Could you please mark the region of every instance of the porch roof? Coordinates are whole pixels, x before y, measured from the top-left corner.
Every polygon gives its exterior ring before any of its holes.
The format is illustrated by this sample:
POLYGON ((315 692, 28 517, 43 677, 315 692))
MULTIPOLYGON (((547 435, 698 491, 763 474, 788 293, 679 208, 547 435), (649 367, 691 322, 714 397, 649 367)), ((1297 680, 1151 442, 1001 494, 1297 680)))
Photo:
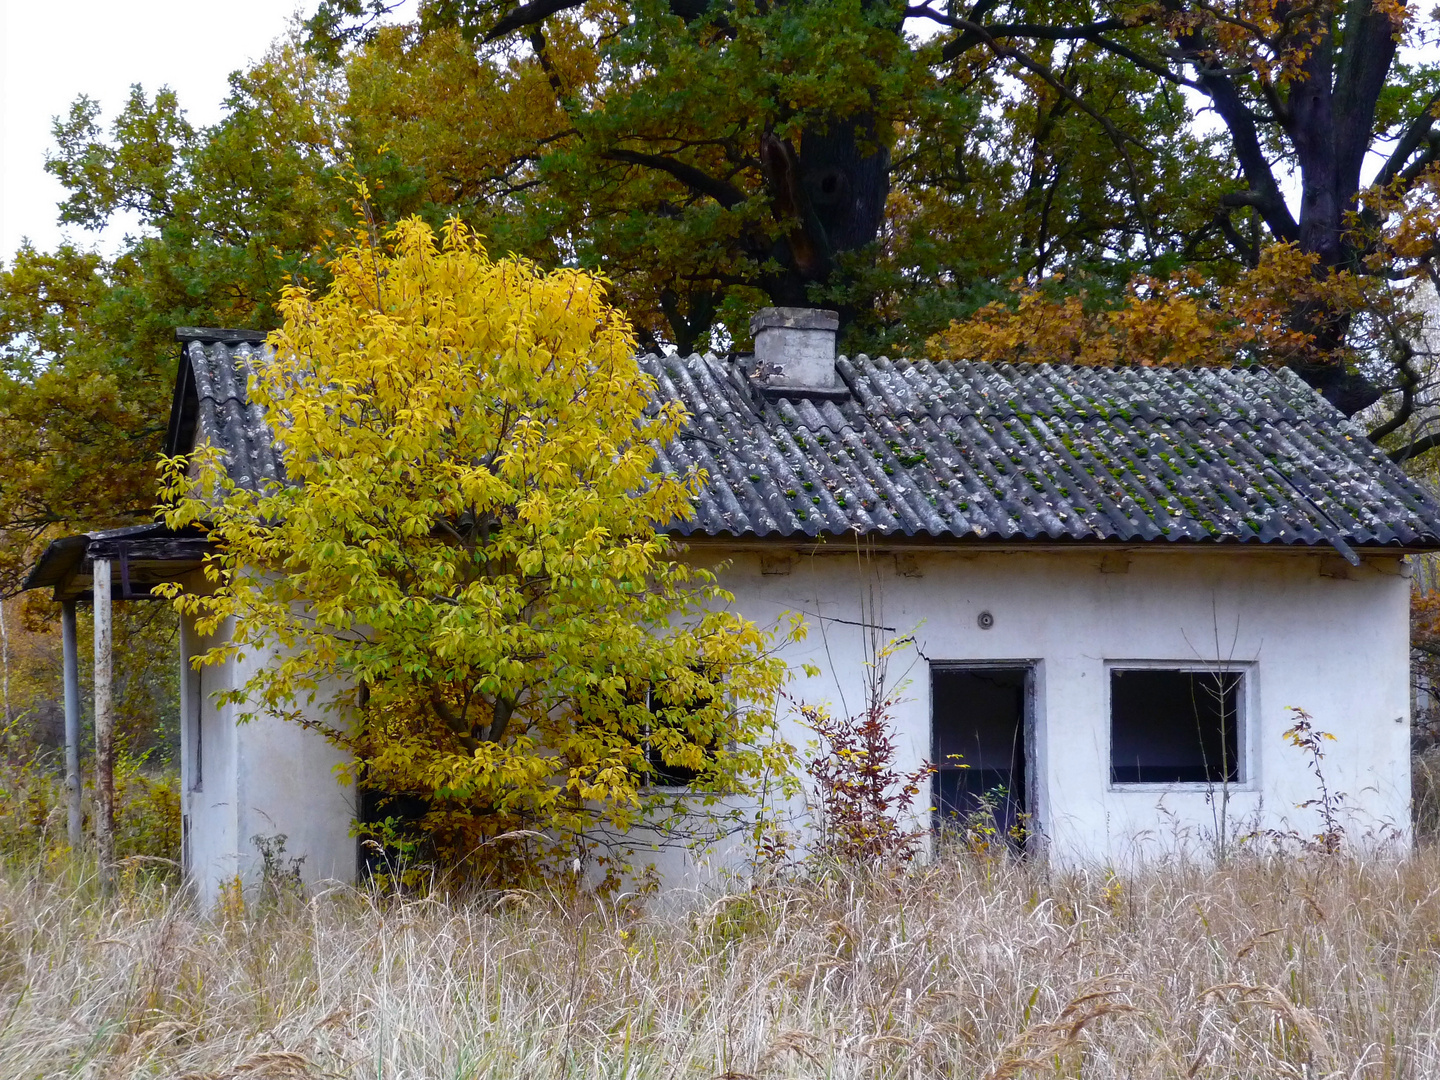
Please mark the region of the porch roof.
POLYGON ((199 568, 210 549, 209 541, 197 530, 171 531, 159 522, 136 526, 76 534, 51 541, 22 585, 22 591, 50 587, 56 601, 89 600, 93 593, 95 559, 109 559, 113 598, 118 600, 151 598, 153 585, 174 580, 199 568))

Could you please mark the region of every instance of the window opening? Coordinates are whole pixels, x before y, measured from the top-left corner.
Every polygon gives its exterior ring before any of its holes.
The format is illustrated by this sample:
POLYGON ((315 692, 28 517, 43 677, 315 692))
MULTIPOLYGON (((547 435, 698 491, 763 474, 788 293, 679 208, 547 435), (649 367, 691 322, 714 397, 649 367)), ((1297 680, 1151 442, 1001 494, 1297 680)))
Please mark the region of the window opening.
POLYGON ((192 691, 190 698, 192 745, 191 791, 199 791, 203 789, 203 714, 204 709, 203 686, 203 669, 192 669, 189 673, 191 680, 192 691))
POLYGON ((1135 668, 1111 668, 1110 681, 1111 741, 1111 779, 1114 784, 1149 783, 1233 783, 1242 780, 1239 733, 1242 672, 1235 671, 1135 668))
POLYGON ((965 668, 932 668, 932 760, 936 767, 932 787, 937 825, 963 827, 978 815, 993 815, 995 828, 1013 847, 1023 848, 1028 797, 1027 709, 1030 674, 1029 667, 965 668))
MULTIPOLYGON (((646 761, 651 770, 647 782, 654 787, 689 787, 699 776, 699 771, 677 763, 666 763, 663 751, 654 738, 656 730, 663 727, 683 727, 685 715, 692 714, 710 701, 697 699, 679 705, 661 701, 652 686, 646 690, 646 706, 655 718, 645 732, 645 751, 646 761)), ((698 742, 709 752, 703 741, 685 731, 685 741, 698 742)))
POLYGON ((357 839, 358 862, 362 880, 381 875, 400 876, 406 863, 421 863, 434 857, 433 845, 420 826, 433 807, 430 800, 420 793, 382 791, 366 786, 364 773, 357 778, 357 820, 361 827, 357 839))

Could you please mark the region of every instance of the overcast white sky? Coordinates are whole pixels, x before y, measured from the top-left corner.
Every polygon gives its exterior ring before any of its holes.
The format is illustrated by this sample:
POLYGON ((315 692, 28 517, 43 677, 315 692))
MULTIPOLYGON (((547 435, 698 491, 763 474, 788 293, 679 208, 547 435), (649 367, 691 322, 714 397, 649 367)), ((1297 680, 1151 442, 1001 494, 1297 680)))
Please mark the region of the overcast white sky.
MULTIPOLYGON (((0 259, 7 260, 25 236, 42 249, 54 248, 63 235, 56 221, 56 205, 65 193, 43 168, 45 152, 52 146, 51 123, 82 93, 100 101, 108 121, 119 108, 133 83, 141 83, 149 93, 166 84, 175 90, 192 123, 205 124, 219 119, 228 74, 262 55, 298 9, 309 15, 317 0, 0 0, 0 259)), ((71 238, 90 247, 97 245, 97 237, 76 229, 71 238)))

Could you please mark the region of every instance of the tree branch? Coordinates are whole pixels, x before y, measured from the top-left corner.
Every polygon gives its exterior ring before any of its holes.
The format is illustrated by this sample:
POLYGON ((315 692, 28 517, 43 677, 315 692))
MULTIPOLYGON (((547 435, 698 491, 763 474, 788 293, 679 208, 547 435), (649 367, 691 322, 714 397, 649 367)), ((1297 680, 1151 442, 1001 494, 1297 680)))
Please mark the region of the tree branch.
POLYGON ((745 201, 745 194, 730 184, 712 177, 700 169, 664 156, 625 150, 604 151, 600 156, 605 159, 654 169, 665 172, 697 193, 710 197, 727 210, 745 201))
POLYGON ((1199 84, 1172 71, 1162 63, 1150 59, 1122 44, 1099 33, 1088 39, 1110 52, 1175 85, 1200 90, 1199 84))
POLYGON ((1398 47, 1398 28, 1374 0, 1350 0, 1346 5, 1345 32, 1336 71, 1333 112, 1336 167, 1343 203, 1347 205, 1359 189, 1361 172, 1373 133, 1376 108, 1398 47))
POLYGON ((492 743, 499 743, 507 728, 515 707, 516 702, 501 695, 497 695, 492 707, 492 721, 485 734, 485 739, 492 743))
POLYGON ((554 94, 557 105, 568 112, 566 97, 558 73, 550 59, 542 27, 537 23, 530 28, 529 41, 554 94))
POLYGON ((1435 433, 1417 440, 1391 451, 1387 455, 1391 461, 1401 465, 1405 462, 1440 446, 1440 433, 1435 433))
POLYGON ((1218 214, 1216 219, 1222 233, 1230 244, 1237 252, 1248 266, 1253 268, 1259 265, 1259 250, 1255 245, 1247 241, 1239 232, 1231 221, 1228 213, 1223 212, 1218 214))
POLYGON ((1378 442, 1404 425, 1414 413, 1415 405, 1415 392, 1420 380, 1413 367, 1414 349, 1408 342, 1402 341, 1397 364, 1400 375, 1401 404, 1394 416, 1367 432, 1367 437, 1373 442, 1378 442))
POLYGON ((480 744, 475 738, 469 724, 462 715, 458 715, 444 699, 438 686, 434 686, 431 693, 431 705, 436 715, 454 734, 461 745, 473 754, 480 744))
POLYGON ((1298 240, 1299 227, 1285 202, 1261 146, 1254 118, 1234 84, 1223 72, 1211 65, 1204 55, 1205 44, 1197 31, 1190 31, 1178 37, 1178 42, 1195 70, 1200 89, 1208 97, 1230 133, 1232 145, 1254 199, 1251 203, 1262 216, 1276 238, 1285 241, 1298 240))
POLYGON ((1432 160, 1436 152, 1435 142, 1431 140, 1431 132, 1436 119, 1435 111, 1440 105, 1440 90, 1436 90, 1427 101, 1420 114, 1414 118, 1400 138, 1394 150, 1374 179, 1372 187, 1382 188, 1394 181, 1414 153, 1425 142, 1430 141, 1424 158, 1432 160))
POLYGON ((1098 123, 1107 134, 1125 163, 1137 213, 1140 217, 1147 251, 1153 254, 1153 242, 1151 224, 1145 214, 1135 166, 1126 146, 1129 142, 1149 153, 1148 148, 1137 139, 1120 131, 1110 119, 1091 105, 1079 94, 1058 78, 1048 66, 1039 62, 1021 50, 998 42, 986 27, 966 19, 957 19, 954 25, 970 33, 974 33, 999 57, 1011 59, 1040 78, 1098 123))
POLYGON ((550 16, 566 10, 582 7, 584 0, 530 0, 530 2, 522 4, 501 17, 497 22, 484 36, 483 41, 491 42, 517 30, 538 24, 550 16))

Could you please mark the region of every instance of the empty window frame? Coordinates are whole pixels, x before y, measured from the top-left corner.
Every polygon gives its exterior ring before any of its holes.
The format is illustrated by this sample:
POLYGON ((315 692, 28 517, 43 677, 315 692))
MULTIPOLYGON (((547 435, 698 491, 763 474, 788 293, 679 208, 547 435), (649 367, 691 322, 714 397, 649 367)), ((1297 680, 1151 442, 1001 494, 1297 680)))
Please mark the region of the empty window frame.
MULTIPOLYGON (((667 760, 654 734, 663 727, 677 727, 684 730, 687 716, 710 702, 708 698, 682 703, 673 703, 666 700, 651 687, 646 689, 645 703, 656 720, 646 728, 644 745, 646 761, 651 771, 645 780, 649 786, 661 788, 683 788, 691 786, 699 777, 699 771, 667 760)), ((686 731, 683 740, 699 742, 708 757, 712 748, 686 731)))
POLYGON ((1130 667, 1116 665, 1109 669, 1111 784, 1207 784, 1236 783, 1245 781, 1242 734, 1245 678, 1244 670, 1194 667, 1130 667))
POLYGON ((190 757, 190 791, 203 791, 204 771, 204 701, 203 668, 196 669, 190 665, 187 658, 184 675, 189 684, 186 704, 191 748, 190 757))
POLYGON ((681 788, 688 787, 698 778, 699 772, 679 764, 667 764, 660 749, 651 742, 646 743, 646 760, 652 771, 647 781, 650 786, 662 788, 681 788))

